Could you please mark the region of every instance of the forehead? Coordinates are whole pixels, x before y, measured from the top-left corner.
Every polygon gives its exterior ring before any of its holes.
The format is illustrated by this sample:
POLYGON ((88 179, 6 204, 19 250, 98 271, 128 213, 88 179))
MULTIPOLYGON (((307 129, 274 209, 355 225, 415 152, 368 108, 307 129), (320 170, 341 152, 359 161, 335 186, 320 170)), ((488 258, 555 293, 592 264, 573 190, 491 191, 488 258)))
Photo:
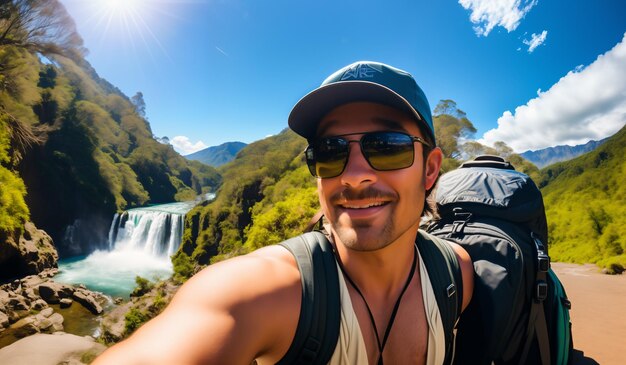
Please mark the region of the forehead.
POLYGON ((421 133, 414 117, 397 109, 382 104, 367 102, 355 102, 342 105, 333 109, 320 120, 316 135, 319 136, 325 136, 345 134, 375 131, 385 131, 389 130, 405 132, 414 135, 421 136, 421 133))

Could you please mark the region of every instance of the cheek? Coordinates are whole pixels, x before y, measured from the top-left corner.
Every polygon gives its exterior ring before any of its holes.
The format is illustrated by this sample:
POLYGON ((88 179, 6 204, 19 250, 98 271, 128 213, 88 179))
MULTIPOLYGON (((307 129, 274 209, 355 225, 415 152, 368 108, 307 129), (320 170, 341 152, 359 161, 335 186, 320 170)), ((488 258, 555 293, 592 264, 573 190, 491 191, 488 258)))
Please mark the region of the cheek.
POLYGON ((327 199, 330 197, 324 192, 328 191, 328 187, 326 186, 325 188, 326 183, 321 179, 317 179, 317 184, 318 196, 320 204, 320 206, 324 214, 327 218, 331 218, 329 216, 331 212, 328 210, 329 203, 327 199))

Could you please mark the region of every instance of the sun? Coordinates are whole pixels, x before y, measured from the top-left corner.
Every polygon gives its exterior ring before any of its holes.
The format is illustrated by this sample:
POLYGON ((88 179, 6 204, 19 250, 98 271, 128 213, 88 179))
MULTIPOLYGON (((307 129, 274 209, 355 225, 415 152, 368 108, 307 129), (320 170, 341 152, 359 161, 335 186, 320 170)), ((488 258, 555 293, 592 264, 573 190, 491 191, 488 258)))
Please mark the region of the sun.
POLYGON ((119 17, 123 18, 134 17, 140 16, 141 12, 145 10, 148 0, 97 0, 98 4, 101 9, 101 12, 107 16, 119 18, 119 17))

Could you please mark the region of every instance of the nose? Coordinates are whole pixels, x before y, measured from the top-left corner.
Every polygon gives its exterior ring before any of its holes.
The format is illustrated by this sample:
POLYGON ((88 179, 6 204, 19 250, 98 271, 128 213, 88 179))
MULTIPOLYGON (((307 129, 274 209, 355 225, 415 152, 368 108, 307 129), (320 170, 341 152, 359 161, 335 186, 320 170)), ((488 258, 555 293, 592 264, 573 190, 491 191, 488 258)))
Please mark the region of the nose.
POLYGON ((341 176, 341 181, 343 185, 355 188, 371 185, 377 181, 376 171, 372 168, 365 158, 362 152, 358 141, 350 141, 358 143, 350 143, 350 147, 348 159, 344 170, 341 176))

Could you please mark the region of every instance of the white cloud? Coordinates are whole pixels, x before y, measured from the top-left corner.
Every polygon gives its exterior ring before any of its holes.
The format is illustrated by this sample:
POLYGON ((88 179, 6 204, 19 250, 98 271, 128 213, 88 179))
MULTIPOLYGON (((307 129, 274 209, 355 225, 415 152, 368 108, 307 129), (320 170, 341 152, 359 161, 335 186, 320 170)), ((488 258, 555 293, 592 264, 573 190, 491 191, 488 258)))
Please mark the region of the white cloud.
POLYGON ((459 0, 459 3, 467 10, 471 10, 470 21, 475 24, 474 29, 478 36, 487 36, 495 26, 499 26, 503 27, 509 32, 513 31, 519 26, 520 22, 531 9, 537 4, 538 0, 459 0))
POLYGON ((525 39, 524 38, 523 43, 529 46, 528 52, 531 53, 539 46, 543 44, 545 41, 547 36, 547 32, 545 29, 541 34, 537 34, 533 33, 530 40, 525 39))
POLYGON ((186 136, 176 136, 170 139, 170 143, 174 148, 174 149, 182 155, 185 155, 193 153, 206 148, 209 147, 201 141, 193 142, 186 136))
POLYGON ((518 152, 539 149, 557 145, 577 145, 593 139, 598 140, 613 134, 626 124, 626 33, 621 42, 604 54, 599 56, 593 63, 586 67, 578 66, 563 77, 547 91, 538 91, 538 96, 525 104, 516 108, 514 114, 507 110, 498 120, 498 127, 487 132, 479 142, 490 145, 497 141, 503 141, 518 152))

